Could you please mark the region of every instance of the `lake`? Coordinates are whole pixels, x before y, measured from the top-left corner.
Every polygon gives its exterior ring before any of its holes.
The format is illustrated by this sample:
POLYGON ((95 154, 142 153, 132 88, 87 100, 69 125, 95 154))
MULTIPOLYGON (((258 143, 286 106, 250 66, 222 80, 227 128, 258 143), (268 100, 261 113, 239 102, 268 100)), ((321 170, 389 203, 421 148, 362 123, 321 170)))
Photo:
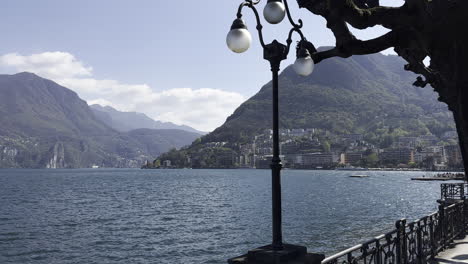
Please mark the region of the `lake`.
MULTIPOLYGON (((182 263, 226 263, 227 259, 244 253, 250 249, 271 243, 271 179, 269 170, 147 170, 125 169, 41 170, 7 170, 0 170, 0 263, 100 263, 182 263)), ((283 199, 283 237, 285 242, 307 246, 309 252, 331 254, 369 239, 393 228, 395 221, 401 218, 415 219, 437 210, 436 199, 440 198, 440 182, 426 182, 410 181, 411 177, 422 176, 425 172, 398 172, 366 171, 357 173, 370 175, 369 179, 347 177, 357 172, 345 171, 314 171, 284 170, 282 175, 283 199)))

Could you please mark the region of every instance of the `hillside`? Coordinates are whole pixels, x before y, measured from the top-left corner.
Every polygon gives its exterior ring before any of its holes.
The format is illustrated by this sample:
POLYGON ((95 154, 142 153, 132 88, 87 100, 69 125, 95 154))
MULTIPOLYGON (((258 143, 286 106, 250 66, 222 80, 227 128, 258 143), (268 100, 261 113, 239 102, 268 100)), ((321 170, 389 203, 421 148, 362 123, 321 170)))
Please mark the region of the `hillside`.
POLYGON ((132 112, 122 112, 115 109, 109 106, 103 106, 95 104, 90 106, 92 110, 99 119, 109 126, 113 128, 118 131, 127 132, 131 130, 144 128, 155 129, 178 129, 199 134, 200 135, 205 134, 205 133, 185 125, 177 125, 170 122, 163 122, 154 120, 142 113, 132 112))
MULTIPOLYGON (((402 134, 415 135, 422 135, 430 133, 437 135, 454 128, 454 123, 451 114, 443 103, 437 101, 437 95, 430 87, 423 89, 412 86, 416 76, 403 70, 404 61, 396 56, 376 54, 364 56, 354 56, 347 59, 335 58, 327 60, 317 65, 315 71, 309 77, 302 77, 295 74, 291 67, 287 67, 280 75, 280 128, 318 128, 325 129, 337 134, 356 133, 363 133, 370 141, 377 142, 382 135, 382 129, 389 128, 399 130, 402 134)), ((215 142, 219 141, 242 142, 257 133, 271 127, 271 97, 272 90, 271 83, 268 83, 255 95, 244 103, 229 117, 223 125, 206 136, 202 138, 202 142, 215 142)))
POLYGON ((126 134, 131 138, 138 143, 143 152, 147 153, 153 157, 156 157, 162 153, 167 151, 173 148, 178 148, 189 145, 195 140, 200 137, 200 134, 178 129, 137 129, 130 131, 126 134))
MULTIPOLYGON (((279 76, 280 129, 294 129, 314 131, 309 142, 302 142, 300 138, 283 146, 287 151, 299 153, 328 152, 332 149, 340 153, 346 151, 347 146, 339 143, 343 135, 358 134, 367 146, 369 151, 378 151, 378 148, 388 148, 401 137, 423 137, 441 139, 446 132, 452 133, 456 130, 453 118, 446 105, 437 100, 437 95, 430 87, 423 89, 412 86, 416 78, 414 74, 403 70, 404 61, 396 56, 376 54, 364 56, 355 56, 346 59, 334 58, 321 62, 309 77, 298 76, 291 67, 287 67, 279 76)), ((224 124, 195 142, 191 146, 180 151, 171 151, 160 156, 159 161, 170 160, 173 167, 221 167, 251 166, 256 159, 269 153, 271 146, 270 138, 266 130, 271 129, 272 111, 272 85, 268 83, 262 87, 260 91, 237 108, 232 115, 228 117, 224 124)), ((456 144, 456 139, 452 138, 447 144, 456 144)))
POLYGON ((49 80, 42 78, 31 73, 21 73, 13 75, 0 75, 0 168, 18 167, 31 168, 75 168, 90 167, 94 165, 105 167, 139 167, 145 160, 153 158, 159 154, 172 148, 186 145, 198 137, 198 134, 182 131, 150 130, 146 133, 141 134, 138 130, 125 133, 119 132, 110 127, 96 117, 85 101, 79 98, 76 93, 49 80))

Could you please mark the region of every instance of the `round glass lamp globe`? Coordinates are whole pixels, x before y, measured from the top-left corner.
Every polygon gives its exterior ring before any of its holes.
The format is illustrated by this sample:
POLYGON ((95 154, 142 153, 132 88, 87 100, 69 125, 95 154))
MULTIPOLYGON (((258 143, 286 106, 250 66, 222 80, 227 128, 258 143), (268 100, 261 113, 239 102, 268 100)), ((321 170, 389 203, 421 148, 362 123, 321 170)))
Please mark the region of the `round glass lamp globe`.
POLYGON ((232 29, 228 34, 226 40, 227 46, 228 44, 229 49, 236 53, 240 53, 244 52, 249 49, 252 39, 250 32, 246 29, 240 28, 242 29, 232 29))
POLYGON ((293 67, 296 73, 301 76, 308 76, 313 72, 314 68, 314 63, 313 59, 309 56, 308 57, 300 58, 297 59, 293 65, 293 67))
POLYGON ((272 1, 274 2, 269 2, 265 7, 263 12, 265 20, 268 22, 272 24, 277 24, 281 22, 284 19, 286 12, 284 4, 282 2, 272 1))

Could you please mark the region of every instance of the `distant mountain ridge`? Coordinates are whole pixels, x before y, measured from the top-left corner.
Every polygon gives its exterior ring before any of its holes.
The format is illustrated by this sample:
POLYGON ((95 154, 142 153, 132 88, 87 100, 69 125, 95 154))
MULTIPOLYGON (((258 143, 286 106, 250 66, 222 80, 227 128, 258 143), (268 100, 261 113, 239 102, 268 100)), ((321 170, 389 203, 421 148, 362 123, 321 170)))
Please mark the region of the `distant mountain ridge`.
POLYGON ((177 125, 170 122, 165 122, 157 121, 153 119, 142 113, 134 112, 125 112, 119 111, 109 106, 103 106, 96 104, 90 106, 97 117, 102 121, 111 127, 119 131, 123 132, 127 132, 131 130, 144 128, 155 129, 178 129, 203 135, 207 133, 195 129, 185 125, 177 125))
POLYGON ((189 144, 199 136, 199 134, 180 130, 158 130, 150 129, 143 131, 136 130, 123 133, 115 130, 97 118, 89 106, 74 92, 50 80, 45 79, 31 73, 24 72, 12 75, 0 75, 0 168, 87 168, 95 165, 103 167, 139 167, 146 161, 172 148, 179 147, 189 144))
MULTIPOLYGON (((404 61, 397 56, 377 54, 362 56, 353 56, 349 58, 332 58, 317 64, 314 71, 309 77, 302 77, 296 74, 290 65, 279 74, 279 121, 280 129, 317 129, 323 132, 324 143, 321 149, 326 152, 337 146, 330 145, 327 140, 349 134, 359 134, 364 141, 378 148, 385 148, 401 137, 435 136, 440 139, 445 132, 456 131, 453 116, 445 104, 439 102, 437 94, 429 87, 422 89, 411 85, 416 79, 416 75, 404 70, 404 61)), ((256 143, 256 136, 266 134, 264 130, 272 128, 272 83, 269 82, 262 87, 259 92, 240 105, 226 120, 224 124, 195 142, 191 146, 166 153, 158 157, 158 160, 171 160, 173 166, 180 167, 207 168, 232 168, 247 155, 261 156, 264 149, 257 153, 251 153, 257 144, 261 145, 262 141, 256 143)))
MULTIPOLYGON (((404 62, 401 58, 391 55, 377 54, 362 56, 353 56, 347 59, 337 58, 332 58, 320 63, 309 77, 298 76, 289 65, 279 76, 280 128, 316 128, 325 129, 337 134, 358 133, 364 134, 371 142, 378 141, 379 133, 390 130, 400 129, 402 134, 423 134, 431 133, 439 136, 443 131, 454 130, 455 125, 452 114, 448 110, 447 106, 437 100, 438 96, 430 87, 422 89, 411 85, 416 79, 416 75, 403 69, 404 62)), ((263 130, 271 128, 271 115, 272 87, 271 82, 262 87, 260 91, 237 108, 224 124, 202 138, 202 142, 241 142, 263 130)))

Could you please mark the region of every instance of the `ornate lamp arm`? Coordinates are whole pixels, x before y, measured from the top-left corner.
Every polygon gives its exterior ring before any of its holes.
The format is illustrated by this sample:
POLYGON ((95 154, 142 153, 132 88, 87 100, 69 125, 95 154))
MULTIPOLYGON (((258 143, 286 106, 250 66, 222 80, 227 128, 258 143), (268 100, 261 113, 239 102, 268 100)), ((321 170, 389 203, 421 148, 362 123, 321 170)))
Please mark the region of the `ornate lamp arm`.
POLYGON ((290 13, 289 6, 287 2, 287 0, 283 0, 284 2, 285 7, 287 16, 289 21, 291 24, 295 29, 299 29, 303 27, 303 21, 300 19, 298 20, 298 24, 296 24, 292 18, 291 14, 290 13))
POLYGON ((254 1, 252 0, 247 0, 241 4, 240 5, 238 10, 237 17, 238 19, 242 18, 242 10, 244 6, 246 6, 252 9, 254 13, 256 20, 257 24, 256 28, 258 32, 260 42, 262 47, 265 48, 266 48, 265 41, 264 43, 263 35, 262 31, 263 27, 261 23, 259 14, 256 8, 255 7, 261 0, 254 1))
MULTIPOLYGON (((257 29, 261 46, 265 49, 268 49, 268 45, 266 45, 263 36, 263 31, 262 33, 263 26, 261 23, 260 16, 257 9, 256 9, 255 5, 259 4, 261 0, 247 0, 240 4, 238 9, 237 16, 238 20, 242 18, 242 10, 245 6, 251 8, 254 14, 257 23, 256 28, 257 29)), ((289 7, 287 0, 283 0, 285 7, 286 14, 290 23, 292 27, 289 33, 286 41, 287 45, 286 49, 284 50, 285 56, 289 53, 292 42, 292 36, 295 31, 299 35, 301 39, 299 43, 302 43, 306 41, 306 39, 303 34, 301 30, 303 26, 303 22, 300 18, 296 24, 292 17, 290 12, 289 7)))

